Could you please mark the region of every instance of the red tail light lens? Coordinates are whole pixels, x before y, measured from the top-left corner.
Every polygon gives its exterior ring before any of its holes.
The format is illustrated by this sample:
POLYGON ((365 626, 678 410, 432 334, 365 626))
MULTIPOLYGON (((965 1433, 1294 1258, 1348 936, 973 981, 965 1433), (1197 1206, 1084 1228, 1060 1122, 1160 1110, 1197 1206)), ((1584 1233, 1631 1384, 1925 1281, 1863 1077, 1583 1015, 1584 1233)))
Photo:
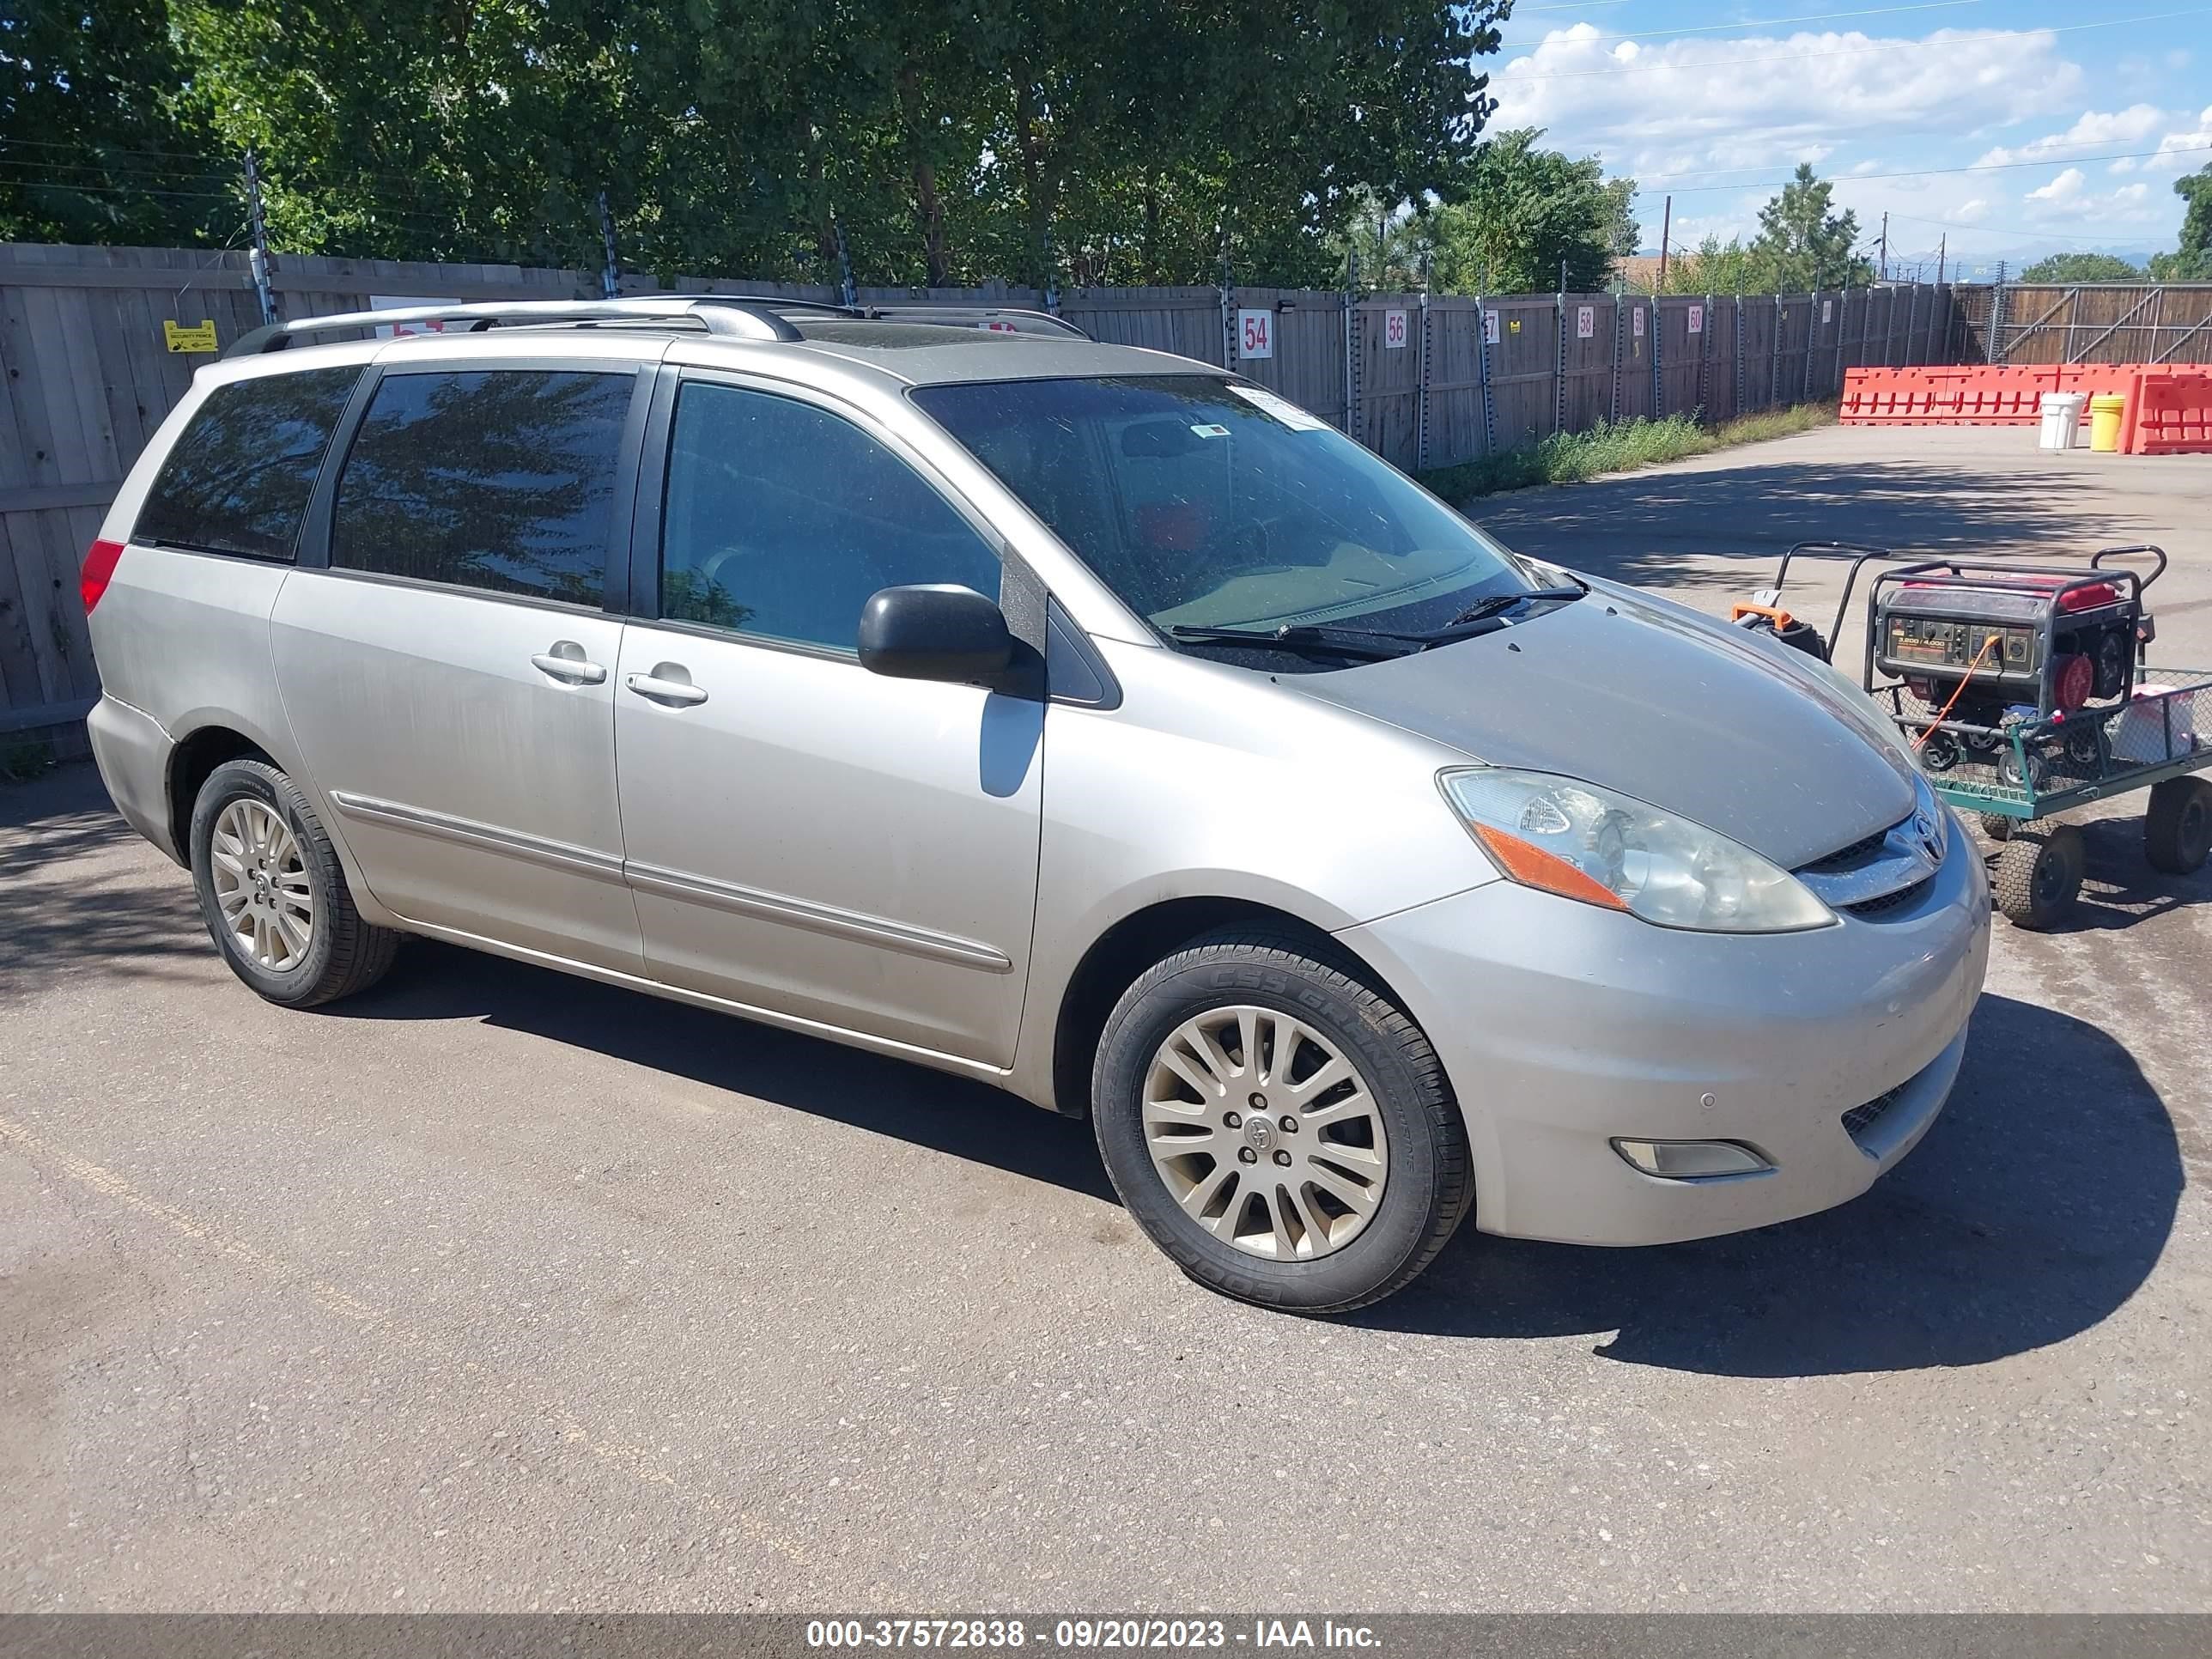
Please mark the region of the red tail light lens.
POLYGON ((95 540, 90 545, 82 568, 81 577, 81 593, 87 615, 91 613, 107 588, 124 550, 124 544, 107 540, 95 540))

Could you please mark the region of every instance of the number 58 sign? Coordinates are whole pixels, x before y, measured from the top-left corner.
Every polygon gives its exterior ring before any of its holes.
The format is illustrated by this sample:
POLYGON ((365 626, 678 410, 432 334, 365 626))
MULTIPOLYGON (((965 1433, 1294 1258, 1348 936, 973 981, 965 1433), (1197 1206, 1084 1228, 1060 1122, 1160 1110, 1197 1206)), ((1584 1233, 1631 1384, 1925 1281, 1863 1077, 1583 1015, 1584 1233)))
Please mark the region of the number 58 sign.
POLYGON ((1240 360, 1270 358, 1274 355, 1273 313, 1269 309, 1240 309, 1237 313, 1237 356, 1240 360))

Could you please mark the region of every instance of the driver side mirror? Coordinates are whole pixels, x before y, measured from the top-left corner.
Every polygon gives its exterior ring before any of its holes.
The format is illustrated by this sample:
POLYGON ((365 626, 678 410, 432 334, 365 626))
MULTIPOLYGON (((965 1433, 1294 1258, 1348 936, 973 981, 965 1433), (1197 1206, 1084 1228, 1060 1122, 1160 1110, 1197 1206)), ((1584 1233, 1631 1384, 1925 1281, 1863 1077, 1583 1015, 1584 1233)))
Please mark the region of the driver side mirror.
POLYGON ((954 585, 909 585, 881 589, 868 599, 860 619, 857 642, 859 660, 869 672, 891 678, 979 685, 1006 690, 1016 665, 1018 647, 998 605, 969 587, 954 585))

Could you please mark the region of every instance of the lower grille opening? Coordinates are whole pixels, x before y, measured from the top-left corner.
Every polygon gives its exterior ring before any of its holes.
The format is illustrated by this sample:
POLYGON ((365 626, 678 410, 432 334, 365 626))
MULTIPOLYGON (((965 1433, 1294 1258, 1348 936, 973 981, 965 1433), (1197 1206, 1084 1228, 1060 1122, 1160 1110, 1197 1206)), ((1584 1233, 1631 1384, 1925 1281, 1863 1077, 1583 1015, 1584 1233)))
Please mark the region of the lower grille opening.
POLYGON ((1844 1114, 1841 1121, 1847 1133, 1856 1142, 1865 1134, 1899 1102, 1904 1092, 1905 1086, 1901 1085, 1844 1114))

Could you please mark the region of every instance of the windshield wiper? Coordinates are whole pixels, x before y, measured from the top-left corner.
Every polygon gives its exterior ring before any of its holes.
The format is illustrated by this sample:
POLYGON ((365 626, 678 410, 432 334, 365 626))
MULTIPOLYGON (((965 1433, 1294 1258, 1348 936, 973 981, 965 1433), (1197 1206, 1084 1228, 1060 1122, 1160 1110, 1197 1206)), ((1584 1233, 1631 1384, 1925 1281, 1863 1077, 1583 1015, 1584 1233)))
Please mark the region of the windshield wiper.
POLYGON ((1579 585, 1572 586, 1547 587, 1488 596, 1469 606, 1437 631, 1440 634, 1461 626, 1493 617, 1522 605, 1542 601, 1571 601, 1582 598, 1589 590, 1579 585))
POLYGON ((1381 660, 1404 655, 1425 648, 1431 636, 1308 624, 1285 624, 1272 630, 1225 627, 1175 625, 1166 630, 1173 638, 1182 642, 1228 644, 1287 651, 1304 655, 1327 654, 1381 660))

